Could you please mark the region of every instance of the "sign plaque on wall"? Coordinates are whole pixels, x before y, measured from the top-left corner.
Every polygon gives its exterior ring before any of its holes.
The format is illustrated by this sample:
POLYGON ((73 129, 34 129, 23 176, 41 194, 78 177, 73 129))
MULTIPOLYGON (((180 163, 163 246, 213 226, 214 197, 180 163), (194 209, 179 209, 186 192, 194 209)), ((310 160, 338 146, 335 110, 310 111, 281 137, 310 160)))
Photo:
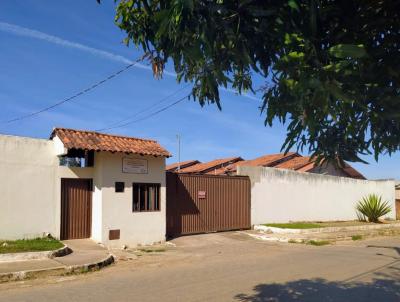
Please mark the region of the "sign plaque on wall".
POLYGON ((123 173, 140 174, 147 174, 148 172, 148 161, 144 159, 128 158, 123 158, 123 164, 122 171, 123 173))
POLYGON ((198 198, 201 199, 205 199, 206 197, 206 191, 198 191, 198 198))

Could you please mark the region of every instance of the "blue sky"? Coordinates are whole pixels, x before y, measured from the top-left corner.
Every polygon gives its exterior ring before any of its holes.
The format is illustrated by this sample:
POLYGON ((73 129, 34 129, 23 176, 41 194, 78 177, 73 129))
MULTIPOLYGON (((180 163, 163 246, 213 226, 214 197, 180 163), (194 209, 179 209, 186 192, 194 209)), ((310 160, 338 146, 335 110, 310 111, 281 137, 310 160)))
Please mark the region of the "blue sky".
MULTIPOLYGON (((52 128, 56 126, 93 130, 107 127, 120 120, 128 118, 133 121, 141 118, 177 100, 190 90, 179 85, 171 74, 166 74, 162 80, 155 80, 148 66, 136 66, 88 93, 70 102, 32 118, 9 124, 1 122, 49 106, 101 80, 139 57, 141 53, 133 47, 128 48, 121 43, 124 35, 114 24, 114 1, 105 1, 99 6, 95 0, 80 1, 24 0, 1 0, 0 5, 0 103, 2 107, 0 114, 0 132, 6 134, 45 138, 50 134, 52 128), (136 114, 179 89, 183 90, 153 109, 141 114, 136 114)), ((186 100, 155 116, 109 131, 113 133, 156 139, 175 155, 177 150, 176 135, 182 136, 181 159, 198 159, 203 161, 230 156, 239 156, 249 159, 265 154, 278 152, 285 137, 285 127, 277 123, 272 128, 264 127, 264 119, 259 110, 261 102, 257 96, 238 96, 228 91, 221 91, 223 111, 219 111, 214 105, 202 107, 191 100, 186 100)), ((391 156, 383 155, 377 164, 372 157, 365 157, 371 164, 353 164, 357 169, 369 178, 400 178, 400 153, 391 156)), ((167 161, 172 162, 176 160, 176 156, 167 161)))

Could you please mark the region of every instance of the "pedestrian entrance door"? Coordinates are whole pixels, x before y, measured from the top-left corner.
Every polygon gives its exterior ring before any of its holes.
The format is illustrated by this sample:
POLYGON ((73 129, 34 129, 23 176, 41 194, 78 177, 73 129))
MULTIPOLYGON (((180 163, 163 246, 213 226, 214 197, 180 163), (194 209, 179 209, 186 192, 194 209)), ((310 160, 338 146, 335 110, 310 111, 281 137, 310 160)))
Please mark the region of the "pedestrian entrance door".
POLYGON ((92 192, 92 180, 86 179, 61 179, 61 227, 60 236, 61 240, 70 239, 76 239, 89 238, 91 234, 92 192))

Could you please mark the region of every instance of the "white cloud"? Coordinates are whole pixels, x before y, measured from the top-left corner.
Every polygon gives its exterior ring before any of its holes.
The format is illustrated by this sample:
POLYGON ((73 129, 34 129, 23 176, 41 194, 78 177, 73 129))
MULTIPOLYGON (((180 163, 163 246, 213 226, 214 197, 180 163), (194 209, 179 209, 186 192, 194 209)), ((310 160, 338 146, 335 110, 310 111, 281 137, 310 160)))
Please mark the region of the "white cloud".
MULTIPOLYGON (((125 64, 130 64, 134 61, 123 56, 99 49, 91 47, 75 42, 63 39, 59 37, 52 35, 47 34, 40 31, 35 30, 4 22, 0 22, 0 31, 9 33, 20 36, 32 38, 44 41, 64 47, 71 48, 86 52, 96 56, 102 57, 107 59, 113 61, 125 64)), ((139 68, 145 69, 151 71, 151 67, 143 64, 137 63, 135 66, 139 68)))
MULTIPOLYGON (((47 34, 43 32, 0 21, 0 31, 9 33, 20 36, 32 38, 44 41, 64 47, 71 48, 86 52, 96 56, 102 57, 109 60, 121 63, 128 64, 134 63, 133 61, 126 57, 110 52, 96 48, 92 47, 79 43, 67 40, 56 36, 47 34)), ((136 63, 135 67, 147 70, 152 71, 150 66, 139 63, 136 63)), ((254 100, 261 101, 261 100, 252 95, 246 94, 242 94, 243 97, 254 100)), ((170 77, 176 77, 176 73, 164 70, 164 74, 170 77)), ((221 87, 220 89, 234 94, 238 93, 234 90, 221 87)))

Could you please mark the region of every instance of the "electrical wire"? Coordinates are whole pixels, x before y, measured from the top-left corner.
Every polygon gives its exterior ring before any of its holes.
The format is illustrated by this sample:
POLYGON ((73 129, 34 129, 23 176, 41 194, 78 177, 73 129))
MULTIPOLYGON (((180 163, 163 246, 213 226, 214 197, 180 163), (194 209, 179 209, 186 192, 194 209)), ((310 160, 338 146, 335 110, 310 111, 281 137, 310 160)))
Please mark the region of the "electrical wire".
MULTIPOLYGON (((134 123, 148 119, 178 104, 184 100, 189 98, 190 96, 190 94, 188 94, 183 97, 164 107, 156 111, 141 118, 125 123, 112 127, 104 128, 99 131, 104 131, 114 129, 121 128, 134 123)), ((98 131, 100 130, 95 130, 98 131)))
POLYGON ((137 116, 157 106, 158 105, 163 103, 171 97, 177 94, 188 87, 189 87, 190 83, 177 90, 158 101, 147 107, 137 112, 130 116, 115 122, 114 122, 103 128, 94 130, 95 131, 100 132, 116 128, 119 124, 124 123, 137 116))
POLYGON ((71 101, 76 98, 92 90, 108 81, 122 73, 135 65, 139 62, 143 60, 147 54, 137 59, 130 64, 110 75, 104 79, 100 81, 95 83, 86 89, 82 90, 77 93, 54 104, 36 111, 7 120, 0 122, 2 124, 8 124, 23 120, 29 118, 36 116, 44 112, 48 111, 64 104, 71 101))

